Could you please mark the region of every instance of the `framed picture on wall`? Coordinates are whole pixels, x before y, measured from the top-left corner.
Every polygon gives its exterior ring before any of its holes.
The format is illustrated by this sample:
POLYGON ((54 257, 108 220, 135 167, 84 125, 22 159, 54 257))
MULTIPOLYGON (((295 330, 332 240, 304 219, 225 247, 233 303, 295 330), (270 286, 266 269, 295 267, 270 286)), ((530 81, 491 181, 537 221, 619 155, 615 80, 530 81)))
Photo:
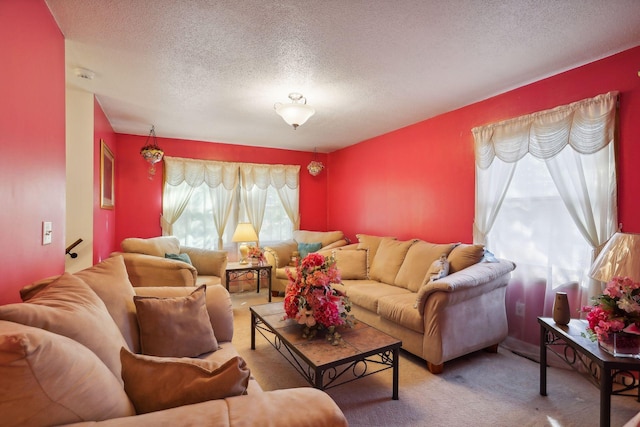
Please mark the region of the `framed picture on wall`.
POLYGON ((114 209, 114 173, 115 159, 113 154, 109 148, 101 138, 101 152, 100 173, 101 183, 100 181, 101 195, 101 208, 106 209, 114 209))

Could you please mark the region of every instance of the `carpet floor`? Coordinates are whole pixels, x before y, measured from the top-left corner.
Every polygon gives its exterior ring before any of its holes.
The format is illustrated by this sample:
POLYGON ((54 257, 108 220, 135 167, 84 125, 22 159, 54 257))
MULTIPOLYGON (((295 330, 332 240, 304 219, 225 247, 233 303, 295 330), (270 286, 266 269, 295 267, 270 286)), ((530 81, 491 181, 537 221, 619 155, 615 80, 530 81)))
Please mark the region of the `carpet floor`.
MULTIPOLYGON (((392 372, 388 370, 327 390, 329 394, 343 411, 352 427, 395 426, 489 426, 493 427, 538 426, 597 426, 599 422, 599 390, 586 379, 572 370, 550 367, 547 371, 547 397, 539 395, 539 367, 537 363, 500 348, 498 353, 477 352, 446 363, 443 374, 435 375, 428 372, 425 361, 401 350, 399 377, 399 401, 391 400, 392 372)), ((256 350, 250 349, 250 306, 267 303, 267 294, 264 290, 257 294, 251 291, 232 293, 234 312, 234 345, 250 367, 253 375, 264 390, 309 386, 299 373, 260 335, 256 333, 256 350)), ((612 400, 611 426, 622 426, 640 411, 640 403, 632 397, 614 396, 612 400)))

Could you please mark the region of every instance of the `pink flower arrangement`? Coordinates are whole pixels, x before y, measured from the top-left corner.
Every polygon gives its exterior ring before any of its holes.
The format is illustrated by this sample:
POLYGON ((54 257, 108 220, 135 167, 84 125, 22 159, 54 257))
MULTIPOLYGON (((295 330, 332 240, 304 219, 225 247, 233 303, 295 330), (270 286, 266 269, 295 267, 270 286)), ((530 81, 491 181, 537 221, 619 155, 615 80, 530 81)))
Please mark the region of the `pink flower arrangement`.
POLYGON ((252 245, 248 247, 247 257, 250 258, 256 259, 261 262, 264 262, 265 260, 263 249, 258 246, 256 246, 252 245))
POLYGON ((614 277, 607 284, 603 294, 594 298, 593 306, 583 306, 582 311, 587 313, 587 320, 589 324, 587 331, 593 340, 606 341, 610 333, 623 332, 634 334, 640 334, 640 282, 635 282, 627 277, 614 277))
POLYGON ((330 285, 340 283, 340 274, 332 257, 325 258, 322 254, 310 253, 299 263, 294 272, 288 269, 287 274, 289 280, 284 300, 285 318, 294 319, 300 324, 304 325, 308 328, 323 327, 331 331, 335 330, 335 326, 344 325, 353 326, 353 316, 349 314, 351 306, 347 296, 330 285))

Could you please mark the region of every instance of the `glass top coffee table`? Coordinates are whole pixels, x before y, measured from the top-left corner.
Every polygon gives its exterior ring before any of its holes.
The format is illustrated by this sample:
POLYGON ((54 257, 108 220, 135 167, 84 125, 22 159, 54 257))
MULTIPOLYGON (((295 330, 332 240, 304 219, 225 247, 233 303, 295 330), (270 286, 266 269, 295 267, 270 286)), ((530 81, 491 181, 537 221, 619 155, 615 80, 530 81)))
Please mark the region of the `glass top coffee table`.
POLYGON ((251 315, 251 349, 255 350, 255 334, 256 330, 277 350, 282 354, 297 371, 315 388, 324 390, 389 369, 393 369, 393 381, 392 400, 398 400, 398 372, 399 352, 402 342, 360 321, 356 322, 354 328, 340 327, 338 331, 342 336, 341 344, 333 345, 320 334, 312 339, 302 338, 302 326, 291 319, 284 320, 285 313, 282 301, 250 307, 251 315))

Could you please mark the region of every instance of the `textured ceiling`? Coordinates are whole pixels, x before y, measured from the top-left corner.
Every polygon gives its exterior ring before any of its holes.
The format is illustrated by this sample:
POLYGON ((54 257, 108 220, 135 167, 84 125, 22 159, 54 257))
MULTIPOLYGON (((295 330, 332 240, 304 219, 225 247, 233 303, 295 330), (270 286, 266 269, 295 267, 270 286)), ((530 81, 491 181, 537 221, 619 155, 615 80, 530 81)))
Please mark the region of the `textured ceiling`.
POLYGON ((154 123, 157 136, 309 151, 329 152, 475 102, 540 79, 635 46, 640 45, 640 0, 283 0, 275 1, 253 0, 46 0, 67 42, 67 85, 95 93, 115 132, 146 135, 154 123), (287 102, 289 92, 301 92, 317 112, 308 122, 294 131, 273 111, 274 102, 287 102), (96 76, 91 80, 77 78, 73 71, 76 67, 91 69, 96 76))

